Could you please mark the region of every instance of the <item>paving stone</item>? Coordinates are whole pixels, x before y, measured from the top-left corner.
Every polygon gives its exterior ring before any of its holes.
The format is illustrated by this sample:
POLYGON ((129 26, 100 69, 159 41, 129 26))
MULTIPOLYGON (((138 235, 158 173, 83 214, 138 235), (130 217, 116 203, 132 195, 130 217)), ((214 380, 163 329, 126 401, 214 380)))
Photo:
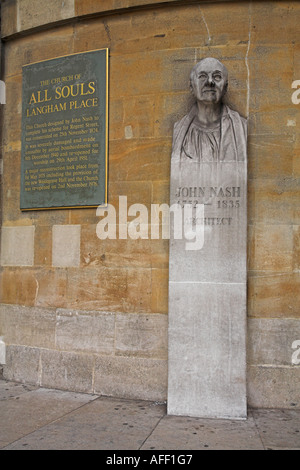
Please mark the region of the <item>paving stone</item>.
POLYGON ((141 449, 146 450, 156 449, 163 450, 167 449, 180 450, 193 450, 197 449, 206 450, 263 450, 263 446, 258 431, 256 430, 254 421, 251 416, 246 420, 233 420, 192 418, 173 416, 165 416, 141 449))
POLYGON ((263 410, 253 410, 252 413, 254 417, 256 425, 259 431, 266 449, 300 449, 300 414, 299 410, 284 409, 284 410, 265 409, 263 410))
POLYGON ((15 382, 12 382, 4 380, 0 380, 0 401, 2 401, 10 398, 14 398, 18 397, 24 393, 26 393, 37 389, 38 387, 33 385, 23 384, 15 382))
POLYGON ((139 449, 165 413, 165 406, 150 402, 122 400, 110 398, 100 398, 83 407, 19 440, 5 448, 12 450, 76 450, 83 449, 87 450, 128 449, 139 449))
POLYGON ((9 390, 4 390, 6 393, 11 392, 12 397, 1 402, 0 411, 0 442, 1 448, 16 441, 64 415, 69 413, 79 407, 96 398, 92 395, 43 389, 30 390, 30 387, 20 385, 16 387, 14 383, 10 383, 6 382, 4 388, 9 390), (17 394, 15 388, 18 388, 17 394))

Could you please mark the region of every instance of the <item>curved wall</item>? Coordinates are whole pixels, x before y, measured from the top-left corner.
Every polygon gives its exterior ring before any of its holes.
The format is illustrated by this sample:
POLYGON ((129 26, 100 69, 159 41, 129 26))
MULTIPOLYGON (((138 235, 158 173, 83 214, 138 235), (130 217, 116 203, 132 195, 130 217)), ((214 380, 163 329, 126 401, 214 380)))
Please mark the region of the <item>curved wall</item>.
POLYGON ((80 209, 23 213, 19 209, 21 144, 22 66, 60 56, 97 49, 110 48, 109 91, 109 202, 117 207, 119 195, 128 195, 128 204, 143 203, 150 209, 151 203, 169 203, 169 174, 173 124, 190 108, 189 71, 201 57, 214 56, 225 62, 230 74, 228 102, 249 120, 248 161, 249 187, 248 202, 248 401, 251 406, 299 406, 299 367, 292 362, 292 343, 300 338, 299 313, 300 225, 299 202, 299 131, 296 125, 300 106, 292 102, 292 83, 300 77, 300 50, 298 30, 299 6, 297 2, 230 2, 118 0, 50 2, 9 0, 2 5, 2 31, 5 65, 6 101, 3 126, 3 182, 0 332, 7 346, 7 363, 4 370, 6 378, 57 388, 148 399, 165 399, 167 387, 168 240, 99 240, 96 235, 97 218, 95 209, 80 209), (69 257, 79 261, 67 267, 63 256, 60 264, 52 265, 63 245, 69 257), (74 245, 66 243, 67 237, 75 237, 80 243, 74 245))

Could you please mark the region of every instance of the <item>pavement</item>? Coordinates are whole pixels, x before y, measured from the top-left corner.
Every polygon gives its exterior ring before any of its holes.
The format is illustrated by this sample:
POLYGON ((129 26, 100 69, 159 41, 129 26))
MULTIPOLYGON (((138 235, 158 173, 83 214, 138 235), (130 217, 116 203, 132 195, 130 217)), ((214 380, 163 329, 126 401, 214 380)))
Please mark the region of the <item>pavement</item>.
MULTIPOLYGON (((11 382, 3 379, 0 382, 0 450, 64 450, 149 451, 154 453, 159 451, 236 450, 300 450, 300 409, 249 409, 247 420, 208 419, 172 416, 167 416, 166 403, 115 398, 81 393, 42 388, 30 385, 11 382)), ((123 454, 111 453, 112 458, 123 454)))

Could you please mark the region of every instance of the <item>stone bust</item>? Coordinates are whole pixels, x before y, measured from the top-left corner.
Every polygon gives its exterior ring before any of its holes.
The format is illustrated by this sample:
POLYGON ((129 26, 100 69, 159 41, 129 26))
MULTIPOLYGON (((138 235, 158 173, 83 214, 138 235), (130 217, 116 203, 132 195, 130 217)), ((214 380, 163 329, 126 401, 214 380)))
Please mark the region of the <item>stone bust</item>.
POLYGON ((241 161, 246 160, 247 150, 247 121, 236 112, 223 103, 223 99, 227 91, 228 85, 228 72, 225 66, 218 60, 214 58, 204 58, 193 67, 190 76, 190 87, 196 101, 189 113, 174 125, 172 156, 173 159, 204 162, 233 161, 241 161))

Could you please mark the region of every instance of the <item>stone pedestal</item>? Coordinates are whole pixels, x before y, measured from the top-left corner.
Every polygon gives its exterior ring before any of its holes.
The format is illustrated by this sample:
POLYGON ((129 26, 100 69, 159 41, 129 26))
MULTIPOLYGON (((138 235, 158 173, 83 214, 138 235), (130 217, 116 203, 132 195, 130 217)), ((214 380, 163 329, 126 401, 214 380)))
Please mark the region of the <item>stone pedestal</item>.
POLYGON ((186 158, 185 160, 172 159, 171 168, 171 204, 180 203, 183 207, 187 204, 204 204, 203 218, 193 218, 193 224, 203 224, 204 234, 204 242, 202 248, 197 250, 186 250, 186 240, 172 238, 173 226, 171 226, 169 277, 169 353, 168 376, 168 414, 185 415, 198 417, 245 418, 247 414, 246 393, 246 255, 247 233, 247 161, 200 162, 186 158))

